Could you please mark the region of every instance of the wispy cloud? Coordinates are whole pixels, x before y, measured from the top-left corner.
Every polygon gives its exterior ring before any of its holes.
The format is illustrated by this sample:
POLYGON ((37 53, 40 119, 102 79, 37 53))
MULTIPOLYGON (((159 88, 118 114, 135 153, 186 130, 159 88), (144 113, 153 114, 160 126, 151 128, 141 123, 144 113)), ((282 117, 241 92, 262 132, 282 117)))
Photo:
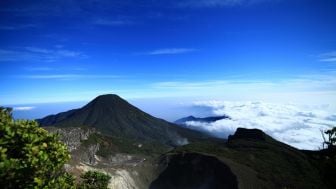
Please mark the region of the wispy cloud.
POLYGON ((23 2, 20 7, 11 7, 11 6, 0 8, 0 12, 10 13, 16 15, 33 17, 48 16, 53 16, 62 17, 66 16, 73 17, 80 15, 87 15, 87 13, 95 13, 99 12, 104 14, 108 12, 114 12, 119 13, 123 11, 128 11, 133 8, 146 7, 154 9, 159 7, 160 8, 164 7, 177 8, 184 8, 188 7, 193 8, 216 7, 238 6, 243 5, 247 5, 259 3, 264 2, 277 2, 283 0, 180 0, 176 1, 168 0, 144 1, 140 2, 136 0, 112 1, 103 0, 101 1, 95 1, 91 0, 83 1, 67 0, 69 1, 54 1, 32 2, 23 2))
POLYGON ((83 54, 81 52, 68 50, 60 49, 55 50, 51 49, 47 49, 34 47, 26 47, 25 49, 29 52, 33 53, 42 54, 51 55, 55 57, 76 57, 83 56, 83 54))
POLYGON ((50 67, 28 67, 24 68, 25 70, 30 71, 49 71, 56 70, 54 68, 50 67))
POLYGON ((63 49, 50 49, 34 47, 25 47, 18 50, 16 50, 0 49, 0 61, 36 61, 53 62, 60 59, 65 58, 85 58, 88 56, 81 52, 63 49))
POLYGON ((67 80, 86 79, 111 79, 120 78, 120 76, 116 75, 100 75, 82 74, 48 74, 43 75, 22 75, 14 76, 18 78, 31 79, 50 79, 67 80))
POLYGON ((336 51, 332 51, 330 52, 324 53, 319 55, 319 61, 326 62, 336 62, 336 51))
POLYGON ((274 3, 274 0, 181 0, 183 1, 179 1, 178 5, 182 7, 200 8, 207 7, 215 7, 234 6, 249 5, 263 2, 267 2, 267 1, 271 2, 273 1, 274 3))
POLYGON ((97 19, 93 21, 94 26, 95 25, 104 26, 116 26, 127 25, 132 24, 132 22, 128 20, 116 19, 117 20, 105 19, 97 19))
POLYGON ((35 72, 46 72, 55 71, 59 72, 76 71, 85 71, 89 69, 82 67, 84 66, 78 67, 69 67, 71 66, 63 67, 55 67, 57 66, 49 67, 44 66, 42 67, 36 67, 32 66, 34 67, 24 67, 23 69, 28 71, 35 72))
POLYGON ((316 75, 305 75, 297 76, 292 78, 282 79, 277 81, 261 80, 263 79, 257 80, 236 79, 218 80, 213 80, 196 82, 178 81, 170 81, 153 83, 152 86, 155 88, 165 89, 184 90, 184 89, 188 90, 219 89, 224 89, 226 90, 235 86, 241 89, 249 89, 253 88, 257 89, 266 88, 282 88, 286 87, 286 89, 301 90, 303 91, 308 90, 324 90, 329 89, 335 90, 336 83, 336 79, 335 72, 329 72, 331 73, 316 75))
POLYGON ((36 28, 37 26, 38 25, 30 24, 20 24, 22 25, 16 24, 18 25, 2 25, 0 26, 0 30, 7 30, 11 31, 14 30, 20 30, 32 28, 36 28))
POLYGON ((16 111, 28 111, 36 108, 32 106, 19 106, 17 107, 13 107, 13 110, 16 111))
POLYGON ((196 49, 190 48, 167 48, 163 49, 158 49, 148 52, 143 53, 139 53, 139 54, 152 55, 166 55, 179 54, 183 54, 192 52, 196 51, 196 49))

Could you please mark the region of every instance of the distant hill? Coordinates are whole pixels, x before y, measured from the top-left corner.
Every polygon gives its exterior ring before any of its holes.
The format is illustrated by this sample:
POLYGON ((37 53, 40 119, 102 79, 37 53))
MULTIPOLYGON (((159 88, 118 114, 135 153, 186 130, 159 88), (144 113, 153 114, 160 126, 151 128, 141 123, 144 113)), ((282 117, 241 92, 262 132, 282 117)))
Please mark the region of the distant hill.
POLYGON ((130 104, 126 101, 118 96, 113 94, 108 94, 106 95, 102 95, 97 97, 82 108, 72 110, 54 115, 50 115, 36 121, 42 126, 46 127, 50 126, 61 127, 80 127, 84 126, 94 128, 101 132, 102 134, 112 136, 126 138, 139 141, 146 141, 159 142, 171 146, 176 146, 185 144, 191 141, 209 137, 206 135, 196 131, 180 127, 161 119, 156 118, 144 112, 130 104))
POLYGON ((216 116, 200 118, 192 116, 185 117, 177 120, 174 123, 181 125, 185 125, 186 123, 186 122, 190 121, 194 121, 201 122, 209 123, 224 119, 230 119, 230 117, 225 115, 221 116, 216 116))
POLYGON ((150 189, 164 189, 175 188, 179 189, 186 188, 227 188, 231 189, 242 188, 272 188, 276 189, 291 188, 301 189, 310 188, 331 188, 326 186, 326 182, 322 177, 321 170, 319 170, 321 161, 316 161, 310 158, 310 156, 304 152, 275 140, 260 130, 256 129, 247 129, 239 128, 234 135, 230 136, 227 142, 219 141, 207 141, 193 143, 179 147, 162 156, 159 162, 161 169, 158 171, 159 175, 151 184, 150 189))

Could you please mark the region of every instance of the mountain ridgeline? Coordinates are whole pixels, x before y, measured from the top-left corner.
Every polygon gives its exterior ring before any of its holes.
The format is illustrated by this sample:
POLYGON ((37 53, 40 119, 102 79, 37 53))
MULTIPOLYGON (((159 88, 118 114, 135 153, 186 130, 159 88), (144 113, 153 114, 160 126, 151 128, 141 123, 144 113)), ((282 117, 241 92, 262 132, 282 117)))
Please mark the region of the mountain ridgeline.
POLYGON ((214 138, 203 133, 185 128, 183 124, 189 121, 212 122, 223 119, 231 119, 227 116, 202 118, 188 117, 178 120, 175 124, 156 118, 142 111, 116 95, 101 95, 83 107, 36 120, 49 132, 60 134, 60 140, 67 144, 72 157, 67 166, 68 172, 77 176, 85 170, 97 170, 109 173, 112 177, 108 188, 135 189, 180 189, 193 188, 216 189, 227 188, 231 189, 270 188, 275 189, 292 188, 302 189, 311 188, 334 188, 336 182, 333 175, 336 169, 336 154, 327 150, 315 151, 299 150, 276 140, 262 131, 257 129, 238 128, 234 134, 229 136, 227 140, 214 138))
POLYGON ((182 126, 188 124, 186 123, 192 121, 196 122, 200 122, 207 123, 215 122, 219 120, 226 119, 232 119, 229 116, 225 115, 221 116, 216 116, 200 118, 192 116, 185 117, 177 120, 174 122, 175 124, 182 125, 182 126))
POLYGON ((139 141, 158 142, 170 146, 177 146, 186 144, 190 141, 208 137, 209 136, 196 131, 180 127, 161 119, 156 118, 140 110, 118 96, 113 94, 99 96, 80 109, 76 109, 54 115, 52 115, 36 120, 44 127, 52 126, 59 127, 81 127, 83 126, 97 129, 103 134, 105 135, 124 138, 128 138, 139 141))

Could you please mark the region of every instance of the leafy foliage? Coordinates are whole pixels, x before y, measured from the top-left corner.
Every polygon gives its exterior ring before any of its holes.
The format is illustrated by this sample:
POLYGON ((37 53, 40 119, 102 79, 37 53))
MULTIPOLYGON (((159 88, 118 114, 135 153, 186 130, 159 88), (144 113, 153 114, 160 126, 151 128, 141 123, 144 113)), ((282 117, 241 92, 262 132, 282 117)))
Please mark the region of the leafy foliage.
POLYGON ((80 186, 80 188, 87 189, 107 189, 108 183, 111 178, 109 175, 99 172, 93 171, 89 171, 80 176, 83 180, 80 186))
POLYGON ((74 188, 74 177, 64 172, 63 166, 70 158, 66 145, 59 141, 57 136, 49 133, 38 126, 37 122, 28 120, 13 120, 10 108, 0 108, 0 186, 7 188, 74 188))
POLYGON ((329 149, 334 148, 335 148, 336 144, 336 127, 333 128, 328 130, 324 132, 328 137, 328 138, 326 141, 324 138, 324 144, 326 144, 327 145, 329 149))

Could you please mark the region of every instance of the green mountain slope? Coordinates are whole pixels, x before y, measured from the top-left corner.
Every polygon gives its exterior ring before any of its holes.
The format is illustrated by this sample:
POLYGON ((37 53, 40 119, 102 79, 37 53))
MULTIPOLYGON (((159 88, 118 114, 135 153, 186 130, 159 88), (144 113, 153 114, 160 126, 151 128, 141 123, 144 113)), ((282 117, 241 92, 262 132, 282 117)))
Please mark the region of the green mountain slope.
POLYGON ((168 122, 154 117, 144 112, 130 104, 128 102, 116 95, 102 95, 99 96, 83 107, 79 109, 72 110, 54 115, 51 115, 41 119, 37 120, 42 126, 71 127, 82 126, 92 127, 98 129, 102 134, 106 135, 132 139, 133 140, 159 142, 171 146, 176 146, 186 144, 191 141, 209 137, 199 132, 184 128, 180 128, 174 124, 168 122))
MULTIPOLYGON (((275 140, 261 131, 256 129, 245 129, 239 128, 234 135, 229 138, 227 142, 216 141, 207 141, 197 142, 179 147, 160 157, 161 172, 151 186, 156 189, 166 188, 164 183, 174 183, 178 188, 189 187, 193 179, 187 178, 182 182, 174 177, 168 175, 172 172, 182 172, 187 170, 191 170, 186 174, 192 174, 205 182, 209 176, 212 180, 208 188, 218 188, 225 177, 234 175, 237 178, 238 188, 303 188, 327 188, 321 176, 319 168, 316 166, 316 162, 305 153, 301 151, 275 140), (213 171, 222 173, 222 175, 216 175, 213 171), (216 170, 221 166, 223 170, 216 170), (205 157, 208 161, 202 161, 205 157)), ((226 183, 231 184, 229 188, 236 188, 234 181, 226 183)), ((201 182, 193 188, 201 188, 202 184, 201 182)))

